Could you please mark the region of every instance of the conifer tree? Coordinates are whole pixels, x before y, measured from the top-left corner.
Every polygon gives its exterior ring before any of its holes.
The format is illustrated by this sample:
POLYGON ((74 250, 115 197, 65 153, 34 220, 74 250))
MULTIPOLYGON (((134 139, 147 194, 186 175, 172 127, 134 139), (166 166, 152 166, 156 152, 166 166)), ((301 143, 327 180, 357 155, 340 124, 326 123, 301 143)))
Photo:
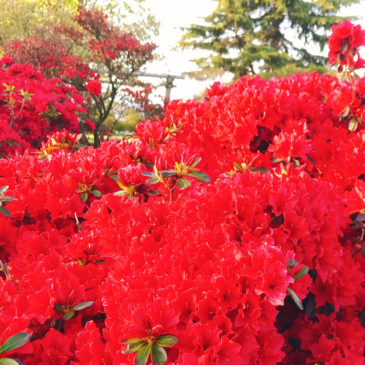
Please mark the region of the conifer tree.
POLYGON ((215 0, 219 3, 212 14, 204 18, 204 24, 190 26, 180 42, 182 46, 211 51, 211 57, 194 60, 205 74, 213 69, 232 72, 236 78, 247 73, 252 74, 259 73, 274 74, 281 71, 285 73, 289 70, 311 69, 316 68, 320 71, 328 61, 325 57, 312 54, 308 49, 309 44, 319 45, 322 50, 327 41, 327 32, 334 23, 343 18, 337 15, 342 7, 358 2, 357 0, 318 0, 314 1, 302 0, 278 0, 274 1, 258 0, 215 0), (293 40, 293 36, 300 41, 293 40))

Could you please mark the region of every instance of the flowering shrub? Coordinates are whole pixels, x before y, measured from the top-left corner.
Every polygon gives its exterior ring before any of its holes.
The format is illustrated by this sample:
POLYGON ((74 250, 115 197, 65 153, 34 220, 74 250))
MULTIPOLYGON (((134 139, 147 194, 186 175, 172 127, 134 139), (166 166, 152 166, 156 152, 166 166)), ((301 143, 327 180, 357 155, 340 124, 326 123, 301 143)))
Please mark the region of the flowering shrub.
POLYGON ((0 59, 0 157, 6 156, 16 151, 39 147, 49 133, 58 129, 66 128, 75 132, 79 130, 78 113, 86 110, 82 107, 83 99, 77 92, 75 88, 64 84, 57 78, 47 80, 40 72, 36 72, 32 66, 27 64, 14 64, 12 60, 6 56, 0 59))
POLYGON ((133 106, 146 115, 161 115, 162 107, 149 102, 149 96, 152 91, 148 84, 144 83, 133 74, 145 64, 153 59, 153 52, 156 47, 153 43, 140 41, 133 33, 123 31, 112 22, 104 12, 95 8, 91 9, 80 7, 70 23, 66 24, 61 23, 45 29, 40 28, 36 34, 21 40, 13 40, 2 45, 6 54, 19 64, 28 63, 44 74, 46 78, 59 77, 65 83, 76 87, 79 92, 84 96, 87 107, 81 117, 83 129, 90 132, 90 127, 93 132, 95 146, 99 146, 103 130, 103 124, 114 109, 115 105, 133 106), (74 53, 81 54, 83 58, 79 57, 74 53), (93 123, 91 128, 89 123, 91 119, 93 123))
POLYGON ((215 83, 207 92, 204 101, 171 102, 163 119, 140 124, 132 141, 107 141, 98 148, 77 149, 77 137, 65 131, 55 134, 43 143, 38 154, 28 153, 0 160, 0 185, 6 212, 0 215, 1 277, 0 356, 20 360, 27 364, 221 364, 363 364, 365 336, 365 245, 365 156, 362 150, 365 139, 364 117, 365 99, 364 79, 340 82, 333 76, 299 75, 267 80, 245 77, 227 87, 215 83), (14 343, 14 334, 25 340, 1 352, 7 342, 14 343))

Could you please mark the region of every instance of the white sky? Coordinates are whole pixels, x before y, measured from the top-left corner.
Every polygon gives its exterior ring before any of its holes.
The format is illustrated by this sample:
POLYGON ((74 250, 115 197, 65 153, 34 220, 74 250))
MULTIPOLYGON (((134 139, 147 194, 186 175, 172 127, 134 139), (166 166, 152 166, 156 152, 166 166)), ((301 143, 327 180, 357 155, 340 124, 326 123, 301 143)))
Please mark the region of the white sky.
MULTIPOLYGON (((163 60, 154 62, 147 67, 145 71, 163 74, 168 74, 179 75, 197 69, 195 63, 190 60, 203 56, 198 50, 173 50, 183 34, 181 27, 187 27, 192 24, 197 24, 202 23, 202 18, 212 13, 217 5, 217 1, 211 0, 146 0, 146 6, 160 23, 160 35, 156 38, 155 42, 158 46, 157 53, 164 56, 163 60)), ((185 77, 184 81, 176 79, 174 83, 176 87, 172 89, 171 98, 185 100, 197 95, 216 80, 209 80, 201 82, 185 77)), ((341 15, 346 16, 358 16, 359 20, 355 23, 365 28, 365 0, 361 0, 360 3, 344 9, 341 15)), ((148 81, 156 85, 161 84, 163 80, 149 78, 148 81)), ((160 88, 157 92, 164 96, 165 88, 160 88)), ((230 81, 229 76, 222 81, 230 81)))

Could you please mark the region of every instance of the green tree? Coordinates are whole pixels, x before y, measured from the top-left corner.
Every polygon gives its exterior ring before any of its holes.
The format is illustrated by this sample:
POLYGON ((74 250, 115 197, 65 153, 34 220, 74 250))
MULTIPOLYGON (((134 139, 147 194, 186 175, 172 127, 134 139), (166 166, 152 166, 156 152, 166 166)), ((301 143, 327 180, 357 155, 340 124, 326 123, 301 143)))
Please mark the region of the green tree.
POLYGON ((312 54, 308 49, 309 44, 319 45, 322 51, 327 41, 326 31, 335 23, 343 17, 336 16, 340 8, 358 2, 358 0, 318 0, 314 1, 302 0, 278 0, 274 1, 258 0, 245 1, 241 0, 215 0, 219 2, 212 14, 204 18, 204 24, 190 26, 181 41, 181 46, 211 51, 210 57, 197 59, 195 61, 203 72, 214 69, 232 72, 236 78, 242 75, 260 73, 267 75, 273 75, 281 72, 285 73, 306 69, 316 69, 322 71, 327 61, 325 57, 312 54), (296 39, 290 39, 289 35, 295 35, 296 39))
POLYGON ((1 17, 0 28, 0 45, 14 39, 22 39, 30 35, 35 35, 40 28, 44 29, 58 23, 73 23, 72 19, 75 15, 79 7, 95 8, 101 8, 109 15, 113 18, 113 23, 118 24, 124 32, 132 32, 142 41, 149 41, 152 35, 158 33, 159 24, 149 13, 145 6, 145 0, 56 0, 0 0, 1 17))

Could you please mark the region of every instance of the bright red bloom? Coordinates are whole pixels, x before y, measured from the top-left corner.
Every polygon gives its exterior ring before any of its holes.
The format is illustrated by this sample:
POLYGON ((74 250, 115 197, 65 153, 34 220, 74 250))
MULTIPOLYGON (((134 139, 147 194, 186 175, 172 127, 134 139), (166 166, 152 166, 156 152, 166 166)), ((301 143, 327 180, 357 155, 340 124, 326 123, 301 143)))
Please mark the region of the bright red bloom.
POLYGON ((86 87, 89 93, 94 94, 98 96, 102 95, 101 94, 102 89, 100 81, 96 80, 91 80, 87 83, 86 87))
POLYGON ((365 60, 361 59, 358 50, 360 47, 365 45, 365 30, 361 29, 361 25, 353 25, 348 19, 343 22, 340 22, 332 26, 332 33, 329 38, 329 64, 333 63, 341 65, 351 65, 353 69, 360 68, 365 66, 365 60))

